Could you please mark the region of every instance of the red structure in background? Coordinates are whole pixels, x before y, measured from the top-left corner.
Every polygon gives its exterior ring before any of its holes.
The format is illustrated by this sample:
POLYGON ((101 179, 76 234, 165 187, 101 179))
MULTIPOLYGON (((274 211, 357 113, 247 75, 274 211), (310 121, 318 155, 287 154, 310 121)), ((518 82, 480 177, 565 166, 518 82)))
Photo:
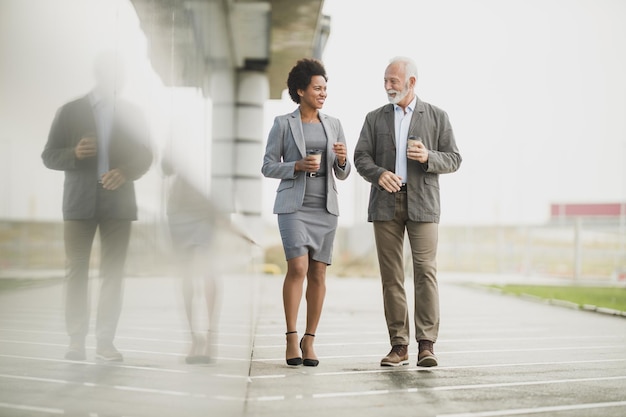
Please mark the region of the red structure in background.
POLYGON ((556 203, 551 205, 551 219, 554 220, 566 218, 584 217, 587 218, 599 218, 618 221, 621 216, 626 216, 626 203, 602 203, 560 204, 556 203))

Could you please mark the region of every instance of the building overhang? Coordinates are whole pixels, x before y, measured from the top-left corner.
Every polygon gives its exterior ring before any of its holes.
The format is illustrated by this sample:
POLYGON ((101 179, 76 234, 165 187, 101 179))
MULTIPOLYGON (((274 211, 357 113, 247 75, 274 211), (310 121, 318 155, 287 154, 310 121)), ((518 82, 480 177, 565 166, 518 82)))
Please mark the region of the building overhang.
POLYGON ((323 0, 249 0, 245 1, 231 0, 131 0, 149 44, 149 57, 153 67, 165 85, 195 87, 206 90, 206 79, 215 69, 224 67, 266 72, 269 80, 270 98, 279 99, 286 86, 287 74, 297 60, 306 57, 321 58, 330 30, 330 18, 322 14, 323 0), (219 21, 215 20, 216 15, 223 16, 219 21))

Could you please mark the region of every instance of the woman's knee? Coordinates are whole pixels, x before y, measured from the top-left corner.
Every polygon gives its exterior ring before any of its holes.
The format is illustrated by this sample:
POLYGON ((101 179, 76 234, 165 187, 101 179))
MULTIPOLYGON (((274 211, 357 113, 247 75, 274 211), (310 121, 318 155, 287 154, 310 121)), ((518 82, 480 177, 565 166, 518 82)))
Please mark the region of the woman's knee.
POLYGON ((308 267, 308 263, 305 257, 299 257, 288 260, 287 277, 293 279, 304 279, 307 273, 308 267))

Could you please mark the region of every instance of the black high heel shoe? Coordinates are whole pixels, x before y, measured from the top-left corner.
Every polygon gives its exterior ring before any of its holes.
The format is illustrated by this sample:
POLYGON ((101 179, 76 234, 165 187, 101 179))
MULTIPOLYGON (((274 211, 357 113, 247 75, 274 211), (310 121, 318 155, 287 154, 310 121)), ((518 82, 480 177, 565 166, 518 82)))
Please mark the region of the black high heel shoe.
MULTIPOLYGON (((305 358, 302 363, 305 366, 315 367, 319 365, 319 360, 315 359, 311 359, 305 358)), ((315 335, 310 333, 305 333, 301 340, 300 341, 300 348, 303 352, 302 346, 302 343, 304 339, 304 335, 305 336, 315 337, 315 335)))
MULTIPOLYGON (((292 366, 298 366, 303 364, 303 359, 300 357, 296 357, 287 359, 286 360, 287 365, 292 366)), ((297 335, 297 331, 290 331, 285 333, 287 335, 296 333, 297 335)))

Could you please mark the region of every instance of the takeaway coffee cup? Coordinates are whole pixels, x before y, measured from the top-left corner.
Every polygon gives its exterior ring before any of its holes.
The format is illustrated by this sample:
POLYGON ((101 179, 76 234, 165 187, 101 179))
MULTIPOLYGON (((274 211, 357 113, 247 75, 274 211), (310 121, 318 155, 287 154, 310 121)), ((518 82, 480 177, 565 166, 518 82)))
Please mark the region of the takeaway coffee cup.
POLYGON ((417 146, 417 144, 422 142, 422 139, 419 137, 414 136, 410 136, 407 140, 407 148, 409 148, 417 146))
POLYGON ((307 151, 307 156, 313 156, 317 163, 320 164, 321 164, 322 150, 318 149, 312 149, 307 151))

